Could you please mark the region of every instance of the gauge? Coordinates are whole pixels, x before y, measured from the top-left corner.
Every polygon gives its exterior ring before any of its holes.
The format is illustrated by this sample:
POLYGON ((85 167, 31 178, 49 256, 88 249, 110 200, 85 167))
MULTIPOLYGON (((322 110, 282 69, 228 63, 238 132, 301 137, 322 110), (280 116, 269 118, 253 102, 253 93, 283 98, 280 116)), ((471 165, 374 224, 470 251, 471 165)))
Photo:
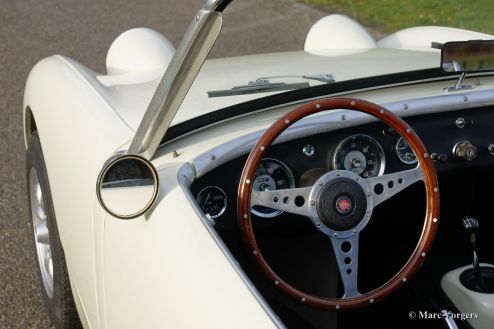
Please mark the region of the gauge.
POLYGON ((351 171, 365 178, 373 177, 381 175, 384 173, 385 165, 385 158, 383 150, 380 144, 376 140, 369 136, 360 134, 349 137, 340 142, 335 151, 333 157, 333 169, 338 169, 351 171))
POLYGON ((416 156, 412 149, 406 140, 402 137, 400 137, 397 141, 395 145, 395 150, 397 157, 398 155, 399 160, 405 164, 414 164, 418 161, 416 156))
POLYGON ((227 206, 227 199, 226 195, 224 191, 218 187, 214 186, 208 186, 200 191, 197 196, 196 199, 205 214, 209 214, 213 219, 218 217, 222 215, 225 211, 227 206))
MULTIPOLYGON (((284 189, 295 188, 295 182, 294 177, 290 169, 282 162, 274 159, 266 158, 261 160, 261 162, 255 173, 253 185, 253 190, 258 191, 264 191, 284 189)), ((261 206, 254 206, 251 210, 253 214, 265 218, 271 218, 280 215, 283 211, 261 206)))

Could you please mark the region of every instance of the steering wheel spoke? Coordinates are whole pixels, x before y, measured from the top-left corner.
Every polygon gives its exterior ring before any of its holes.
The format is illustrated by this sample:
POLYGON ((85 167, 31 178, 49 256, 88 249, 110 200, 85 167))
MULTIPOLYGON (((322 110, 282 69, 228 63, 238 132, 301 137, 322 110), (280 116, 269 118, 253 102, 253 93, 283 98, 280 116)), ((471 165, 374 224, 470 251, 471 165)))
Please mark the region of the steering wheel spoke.
POLYGON ((310 192, 312 188, 310 187, 286 189, 268 191, 257 191, 253 190, 251 196, 251 206, 262 206, 290 213, 309 217, 309 209, 308 205, 310 192))
POLYGON ((356 234, 352 236, 344 239, 331 237, 332 244, 339 270, 340 276, 343 284, 344 292, 343 298, 349 298, 361 295, 358 290, 358 262, 359 240, 359 235, 356 234))
POLYGON ((402 171, 385 175, 370 178, 366 179, 371 186, 374 207, 397 194, 416 182, 420 181, 424 181, 424 175, 420 165, 415 168, 410 170, 402 171))

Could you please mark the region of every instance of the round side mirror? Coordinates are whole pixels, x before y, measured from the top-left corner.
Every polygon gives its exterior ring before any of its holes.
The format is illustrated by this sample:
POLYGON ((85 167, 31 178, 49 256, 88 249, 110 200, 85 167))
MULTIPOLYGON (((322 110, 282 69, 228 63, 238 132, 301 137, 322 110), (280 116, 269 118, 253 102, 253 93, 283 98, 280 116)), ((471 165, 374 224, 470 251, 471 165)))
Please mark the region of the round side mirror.
POLYGON ((153 205, 158 193, 158 176, 155 168, 149 161, 139 156, 133 155, 124 155, 113 159, 106 164, 98 177, 97 186, 97 196, 101 205, 107 212, 116 217, 122 219, 133 219, 143 214, 153 205))

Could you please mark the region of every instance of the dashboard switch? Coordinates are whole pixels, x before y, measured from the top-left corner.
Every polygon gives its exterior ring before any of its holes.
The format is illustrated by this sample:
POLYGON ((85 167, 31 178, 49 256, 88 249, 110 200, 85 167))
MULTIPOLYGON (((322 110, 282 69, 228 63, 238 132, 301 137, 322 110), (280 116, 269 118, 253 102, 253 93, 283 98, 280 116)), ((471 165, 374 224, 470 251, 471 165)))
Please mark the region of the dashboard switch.
POLYGON ((312 157, 315 153, 315 148, 312 144, 308 144, 304 146, 302 150, 303 154, 308 157, 312 157))
POLYGON ((466 126, 470 126, 474 124, 473 120, 467 120, 461 117, 460 117, 455 120, 455 125, 456 127, 461 129, 465 127, 466 126))
POLYGON ((443 153, 440 154, 436 153, 432 153, 431 155, 431 159, 435 162, 446 163, 448 159, 448 155, 443 153))
POLYGON ((461 118, 456 119, 455 123, 456 127, 462 129, 460 128, 464 128, 466 123, 465 124, 465 119, 460 117, 461 118))
POLYGON ((463 159, 468 161, 472 161, 473 160, 477 157, 477 148, 471 143, 467 141, 463 141, 458 143, 453 147, 453 155, 457 158, 463 159))
POLYGON ((494 155, 494 144, 490 144, 488 147, 488 150, 491 155, 494 155))

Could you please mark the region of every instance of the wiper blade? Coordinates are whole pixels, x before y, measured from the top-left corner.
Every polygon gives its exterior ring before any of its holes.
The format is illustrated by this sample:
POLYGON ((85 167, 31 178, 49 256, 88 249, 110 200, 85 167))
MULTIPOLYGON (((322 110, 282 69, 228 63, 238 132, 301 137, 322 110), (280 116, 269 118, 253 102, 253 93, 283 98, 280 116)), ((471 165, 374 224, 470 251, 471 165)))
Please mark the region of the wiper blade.
POLYGON ((254 81, 250 81, 247 85, 236 86, 230 89, 225 90, 209 91, 207 93, 209 98, 228 96, 241 95, 276 91, 301 89, 310 87, 310 83, 306 82, 293 83, 277 82, 275 83, 270 81, 271 79, 286 78, 301 78, 310 80, 314 80, 326 83, 331 83, 336 82, 332 74, 321 74, 319 75, 292 75, 276 76, 259 78, 254 81))
POLYGON ((287 90, 293 90, 306 88, 311 86, 308 82, 296 83, 286 83, 282 82, 278 83, 272 83, 268 80, 258 79, 255 81, 251 81, 246 85, 236 86, 230 89, 225 90, 209 91, 207 93, 209 98, 228 96, 241 95, 252 94, 257 93, 278 91, 287 90))

